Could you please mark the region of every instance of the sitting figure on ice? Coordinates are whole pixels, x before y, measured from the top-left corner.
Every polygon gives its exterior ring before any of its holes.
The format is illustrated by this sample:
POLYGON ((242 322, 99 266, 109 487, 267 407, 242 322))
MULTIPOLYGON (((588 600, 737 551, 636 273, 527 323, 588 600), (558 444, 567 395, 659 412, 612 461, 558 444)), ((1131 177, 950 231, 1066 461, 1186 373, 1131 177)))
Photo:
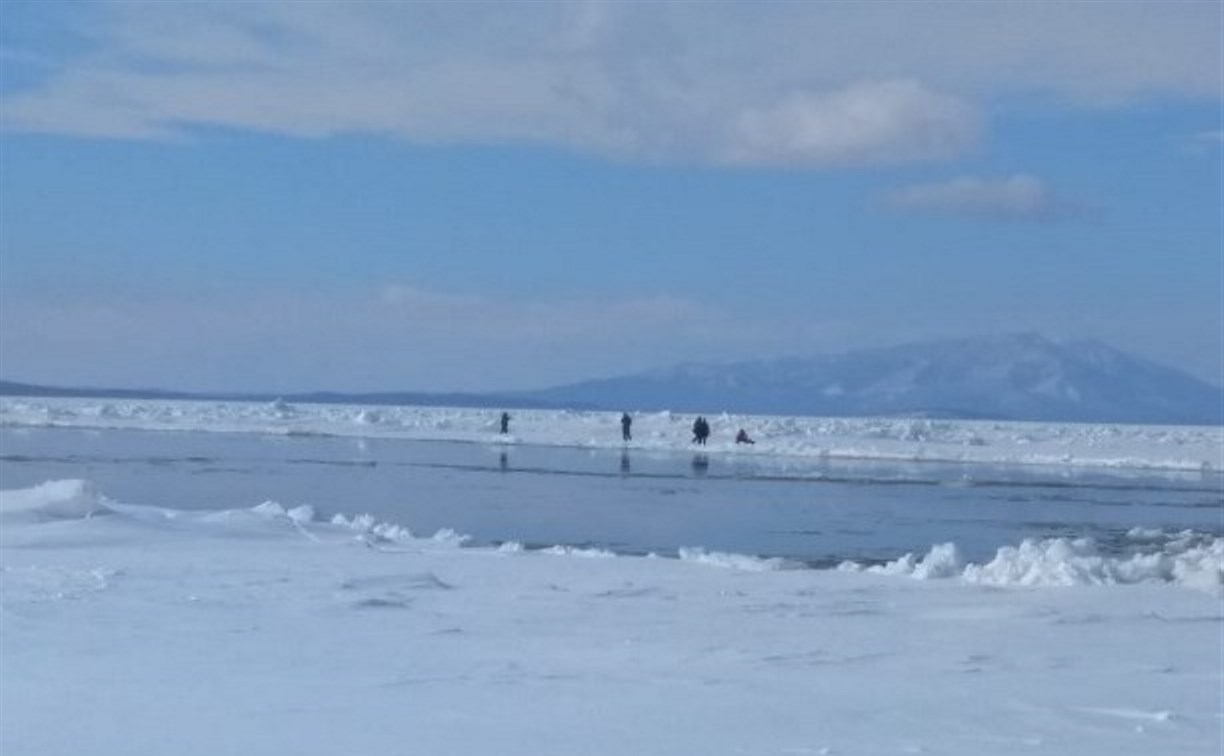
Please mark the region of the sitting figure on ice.
POLYGON ((742 427, 738 432, 735 439, 737 444, 755 444, 755 441, 750 438, 745 430, 742 427))

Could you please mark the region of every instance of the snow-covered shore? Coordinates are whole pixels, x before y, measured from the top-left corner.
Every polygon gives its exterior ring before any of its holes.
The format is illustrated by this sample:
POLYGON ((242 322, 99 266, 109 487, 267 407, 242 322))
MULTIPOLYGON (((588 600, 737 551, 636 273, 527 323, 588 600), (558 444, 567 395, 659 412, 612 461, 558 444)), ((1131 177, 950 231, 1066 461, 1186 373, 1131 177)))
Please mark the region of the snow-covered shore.
POLYGON ((318 522, 311 510, 268 503, 252 509, 188 512, 111 502, 83 481, 59 481, 0 495, 3 642, 0 646, 0 752, 32 754, 228 753, 701 754, 1218 754, 1222 744, 1220 540, 1135 532, 1155 544, 1143 560, 1104 560, 1068 543, 1030 544, 1001 552, 990 565, 961 565, 945 546, 877 570, 793 570, 784 563, 691 550, 681 559, 619 557, 573 549, 465 548, 453 532, 416 538, 401 527, 355 517, 318 522))
MULTIPOLYGON (((713 435, 705 451, 746 455, 797 456, 832 460, 849 459, 1086 467, 1203 472, 1215 475, 1224 470, 1224 428, 1212 426, 1101 425, 873 418, 823 418, 710 414, 713 435), (745 428, 758 443, 737 447, 733 439, 738 428, 745 428)), ((619 413, 542 410, 513 410, 510 435, 498 435, 498 412, 485 409, 327 405, 271 403, 59 399, 0 397, 0 427, 61 427, 280 434, 310 434, 443 441, 622 448, 619 413)), ((692 450, 690 428, 694 416, 662 412, 634 414, 632 449, 661 450, 692 450)))

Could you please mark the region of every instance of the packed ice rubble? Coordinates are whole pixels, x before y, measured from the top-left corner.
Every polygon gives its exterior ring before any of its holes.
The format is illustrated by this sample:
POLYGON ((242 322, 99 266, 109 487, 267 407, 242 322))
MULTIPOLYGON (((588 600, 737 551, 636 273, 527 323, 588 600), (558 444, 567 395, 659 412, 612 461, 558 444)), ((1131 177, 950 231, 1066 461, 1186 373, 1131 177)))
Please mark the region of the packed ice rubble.
POLYGON ((924 580, 956 577, 971 583, 998 586, 1064 586, 1151 583, 1170 583, 1213 592, 1224 592, 1224 539, 1189 531, 1173 534, 1133 530, 1127 535, 1135 544, 1134 552, 1127 556, 1113 557, 1102 554, 1097 543, 1091 538, 1026 539, 1018 545, 999 548, 992 560, 984 564, 966 563, 960 549, 953 543, 937 544, 924 556, 909 554, 886 564, 868 567, 849 562, 842 565, 841 569, 911 577, 924 580))
POLYGON ((97 492, 93 482, 77 479, 67 479, 46 482, 31 488, 18 491, 6 491, 4 497, 0 498, 0 517, 5 524, 14 524, 21 522, 81 519, 113 513, 108 500, 97 492))
POLYGON ((707 550, 699 547, 687 547, 679 549, 678 557, 684 561, 741 571, 754 572, 764 572, 788 569, 796 569, 804 566, 797 562, 780 558, 765 558, 756 556, 707 550))
MULTIPOLYGON (((835 418, 709 414, 718 418, 707 450, 718 454, 803 456, 824 459, 864 459, 1003 464, 1031 464, 1190 471, 1217 474, 1224 466, 1224 428, 1207 426, 1164 426, 940 420, 901 418, 835 418), (748 449, 733 443, 736 429, 745 428, 758 443, 748 449)), ((618 413, 553 410, 515 410, 511 436, 497 434, 496 410, 464 408, 289 404, 279 400, 273 403, 78 399, 4 397, 0 399, 0 426, 228 432, 292 435, 325 435, 510 444, 675 451, 689 449, 691 416, 667 412, 635 413, 633 442, 622 443, 618 413)))

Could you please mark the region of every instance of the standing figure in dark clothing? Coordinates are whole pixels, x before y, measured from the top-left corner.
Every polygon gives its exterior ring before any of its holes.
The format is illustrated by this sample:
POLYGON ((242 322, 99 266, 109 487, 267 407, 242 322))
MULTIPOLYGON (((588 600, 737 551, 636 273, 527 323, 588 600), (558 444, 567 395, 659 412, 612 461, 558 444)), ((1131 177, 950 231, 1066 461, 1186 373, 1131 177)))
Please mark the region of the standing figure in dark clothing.
POLYGON ((504 435, 504 434, 508 434, 510 416, 508 412, 503 411, 500 418, 500 433, 504 435))
POLYGON ((710 433, 710 429, 708 423, 703 416, 698 416, 693 425, 694 442, 700 445, 705 445, 708 437, 710 433))
POLYGON ((621 420, 622 432, 623 440, 627 442, 631 440, 631 431, 632 417, 627 413, 623 413, 621 420))

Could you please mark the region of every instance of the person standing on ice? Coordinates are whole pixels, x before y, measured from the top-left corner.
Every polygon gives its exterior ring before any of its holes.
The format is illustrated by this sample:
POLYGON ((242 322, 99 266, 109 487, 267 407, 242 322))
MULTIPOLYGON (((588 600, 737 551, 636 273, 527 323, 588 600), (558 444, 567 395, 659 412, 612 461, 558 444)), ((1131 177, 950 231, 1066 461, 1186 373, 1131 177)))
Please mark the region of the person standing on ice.
POLYGON ((510 417, 508 412, 503 411, 500 418, 500 433, 504 435, 508 433, 510 417))
POLYGON ((621 420, 622 432, 623 440, 627 442, 631 440, 631 431, 632 417, 627 413, 623 413, 621 420))
POLYGON ((703 416, 698 416, 693 425, 693 433, 694 435, 693 442, 699 445, 705 445, 708 437, 710 433, 710 429, 708 423, 703 416))

